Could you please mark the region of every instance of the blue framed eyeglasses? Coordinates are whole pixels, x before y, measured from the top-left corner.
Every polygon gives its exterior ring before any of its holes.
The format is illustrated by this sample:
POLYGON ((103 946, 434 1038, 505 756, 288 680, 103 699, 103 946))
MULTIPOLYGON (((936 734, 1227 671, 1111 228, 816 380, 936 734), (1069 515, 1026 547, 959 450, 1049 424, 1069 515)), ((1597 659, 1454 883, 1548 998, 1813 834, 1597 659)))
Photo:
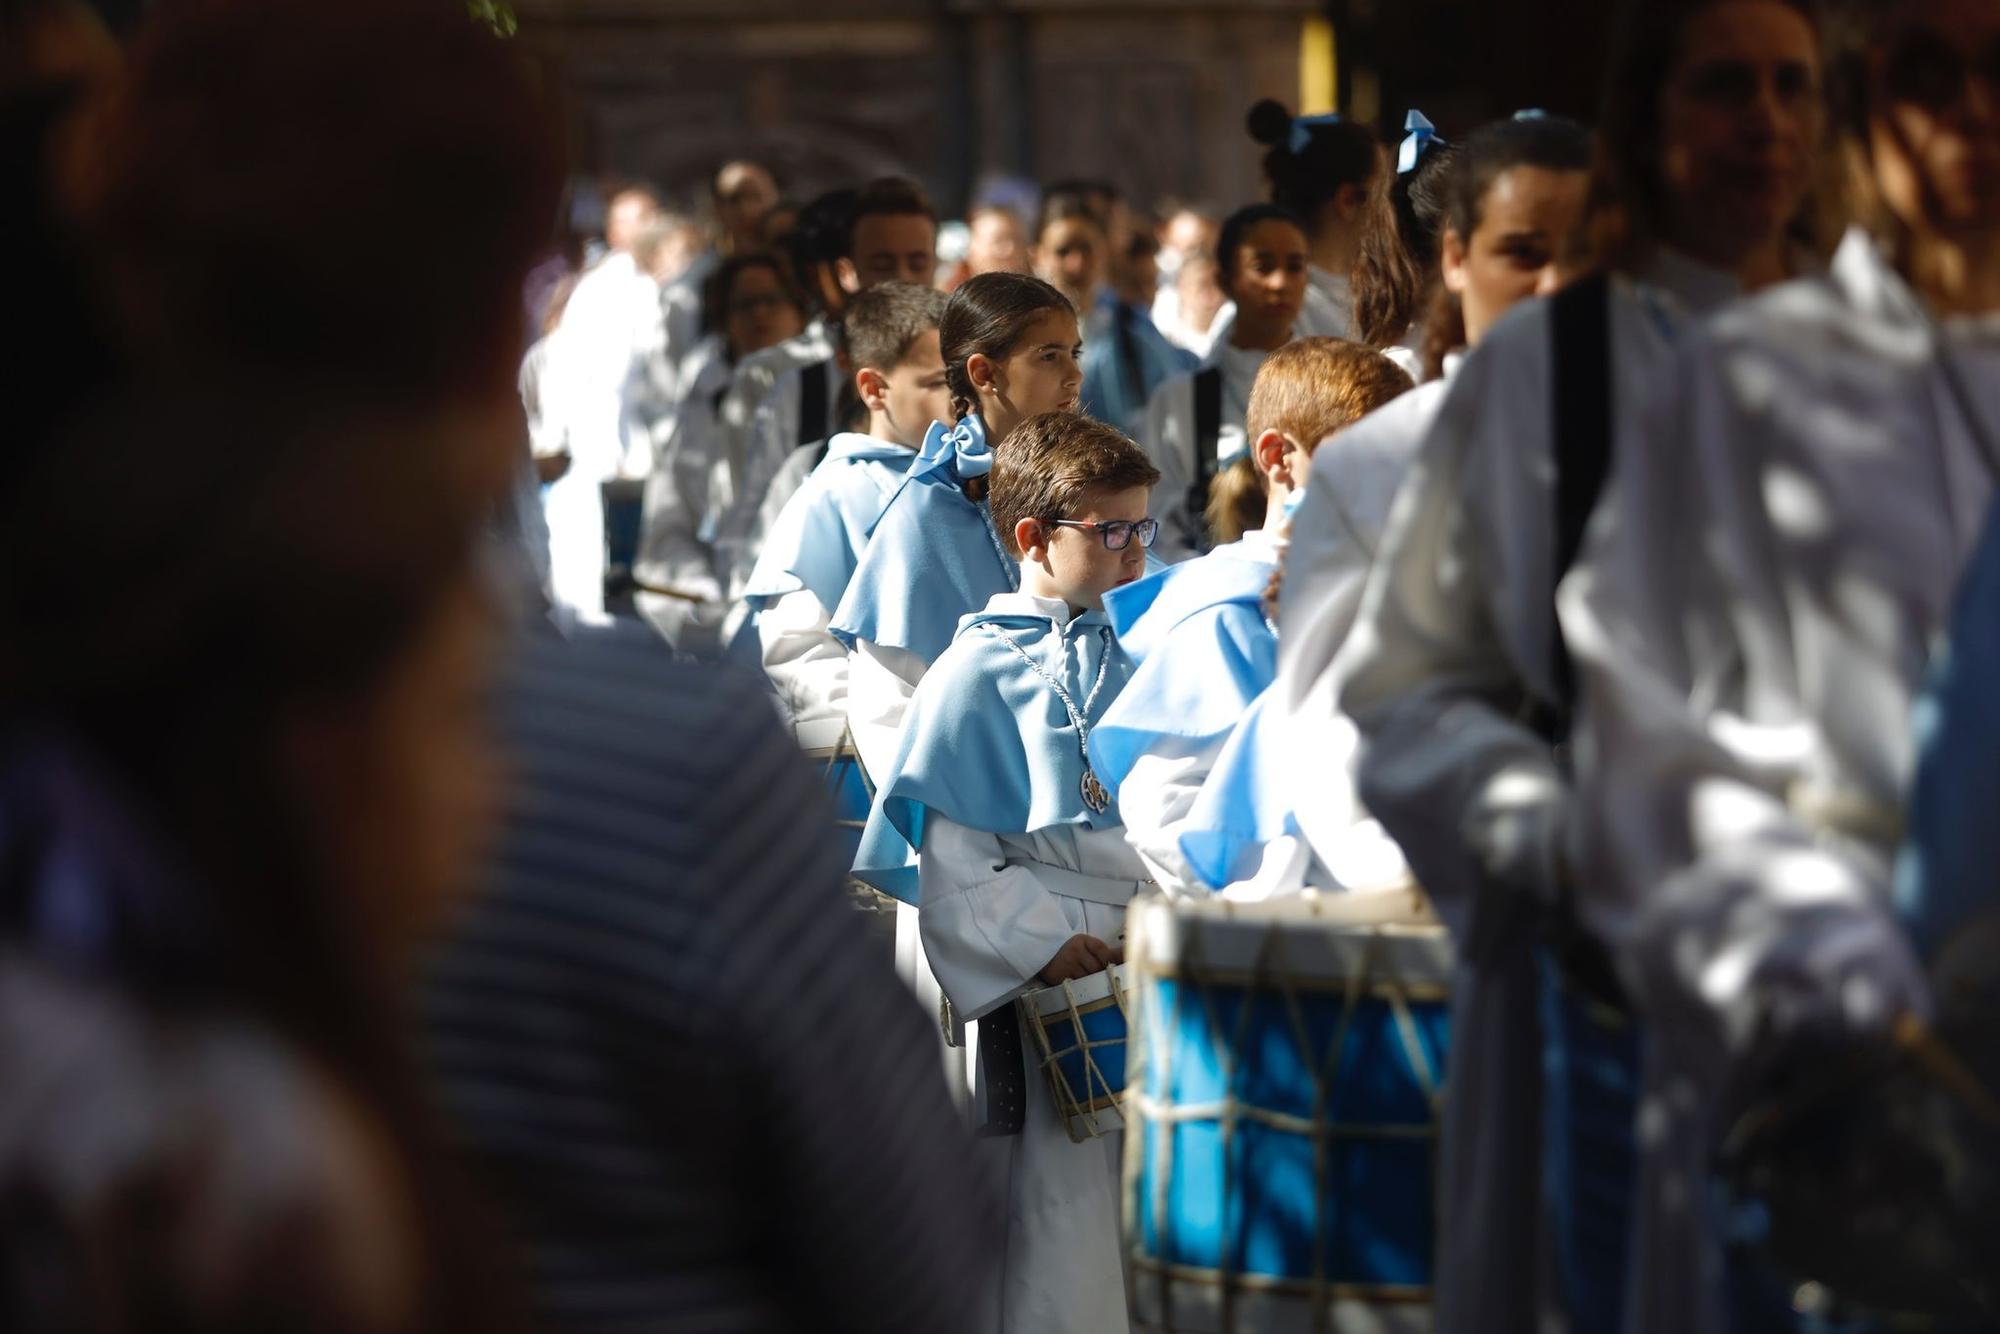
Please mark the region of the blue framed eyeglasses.
POLYGON ((1041 521, 1052 525, 1075 528, 1096 533, 1107 550, 1118 551, 1128 547, 1135 535, 1143 548, 1150 549, 1158 535, 1159 523, 1157 519, 1149 517, 1138 521, 1122 520, 1091 522, 1062 519, 1046 519, 1041 521))

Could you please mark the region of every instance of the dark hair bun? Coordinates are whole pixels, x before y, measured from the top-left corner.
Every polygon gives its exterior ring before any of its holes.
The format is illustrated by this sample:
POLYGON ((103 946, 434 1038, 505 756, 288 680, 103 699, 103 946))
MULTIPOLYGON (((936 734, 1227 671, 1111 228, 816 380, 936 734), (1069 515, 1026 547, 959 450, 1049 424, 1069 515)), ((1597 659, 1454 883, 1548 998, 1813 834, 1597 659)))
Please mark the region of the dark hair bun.
POLYGON ((1256 142, 1274 147, 1287 141, 1293 118, 1283 105, 1272 99, 1263 99, 1251 107, 1246 119, 1249 134, 1256 142))

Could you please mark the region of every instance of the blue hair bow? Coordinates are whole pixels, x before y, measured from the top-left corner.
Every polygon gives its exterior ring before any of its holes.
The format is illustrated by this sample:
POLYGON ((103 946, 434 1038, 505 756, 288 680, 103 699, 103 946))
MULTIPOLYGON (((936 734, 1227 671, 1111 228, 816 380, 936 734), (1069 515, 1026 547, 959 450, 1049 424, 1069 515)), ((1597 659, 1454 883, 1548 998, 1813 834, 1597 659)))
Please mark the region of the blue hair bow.
POLYGON ((1408 174, 1417 168, 1429 146, 1440 139, 1435 126, 1421 111, 1413 109, 1407 113, 1405 128, 1407 135, 1400 145, 1397 166, 1398 174, 1408 174))
POLYGON ((983 422, 977 413, 971 413, 954 426, 932 423, 920 453, 919 470, 927 471, 949 458, 960 481, 989 475, 992 465, 992 455, 983 422))
POLYGON ((1292 156, 1301 156, 1309 150, 1313 134, 1319 128, 1337 125, 1343 122, 1343 117, 1337 112, 1293 118, 1290 129, 1288 147, 1292 156))

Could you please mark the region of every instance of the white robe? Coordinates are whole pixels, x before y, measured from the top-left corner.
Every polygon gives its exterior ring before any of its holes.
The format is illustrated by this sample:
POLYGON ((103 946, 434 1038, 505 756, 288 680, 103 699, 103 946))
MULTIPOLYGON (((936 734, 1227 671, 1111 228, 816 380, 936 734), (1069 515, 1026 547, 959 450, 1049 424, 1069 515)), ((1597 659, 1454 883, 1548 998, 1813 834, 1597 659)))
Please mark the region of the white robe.
MULTIPOLYGON (((1550 746, 1521 716, 1529 700, 1558 698, 1553 663, 1551 335, 1547 302, 1531 302, 1504 318, 1458 370, 1393 508, 1359 611, 1334 668, 1342 706, 1362 734, 1361 796, 1398 841, 1453 937, 1457 955, 1449 1102, 1441 1167, 1437 1318, 1442 1332, 1533 1330, 1540 1305, 1540 1040, 1534 946, 1540 909, 1555 899, 1567 807, 1566 787, 1550 746)), ((1692 309, 1715 305, 1735 290, 1727 275, 1675 260, 1655 270, 1675 295, 1618 281, 1612 317, 1613 397, 1619 454, 1692 309)))
POLYGON ((657 283, 638 270, 630 254, 612 253, 579 280, 551 342, 538 385, 546 415, 553 410, 561 418, 547 428, 559 433, 572 460, 568 471, 545 493, 544 508, 550 531, 550 590, 560 615, 587 623, 604 623, 603 587, 605 556, 601 483, 616 477, 645 475, 651 464, 650 422, 657 405, 649 390, 648 367, 664 343, 657 283))
MULTIPOLYGON (((1037 869, 1051 867, 1139 887, 1146 873, 1119 831, 1059 826, 1029 834, 995 835, 969 829, 931 812, 921 856, 922 904, 919 915, 925 953, 958 1018, 965 1022, 1002 1010, 1026 990, 1042 985, 1034 976, 1075 933, 1084 932, 1122 946, 1125 910, 1058 893, 1038 878, 1037 869)), ((1009 1177, 1006 1244, 997 1327, 999 1334, 1115 1334, 1128 1329, 1121 1236, 1122 1132, 1073 1144, 1044 1078, 1034 1066, 1032 1038, 1023 1030, 1023 1052, 1028 1056, 1026 1122, 1021 1135, 985 1142, 1005 1160, 1009 1177)))
POLYGON ((708 599, 701 604, 642 592, 636 598, 641 613, 678 651, 693 656, 714 656, 720 649, 720 629, 728 608, 708 527, 710 485, 719 446, 718 397, 731 382, 733 373, 720 338, 707 341, 685 364, 688 383, 671 433, 658 450, 645 493, 644 516, 635 574, 645 583, 676 589, 708 599))
MULTIPOLYGON (((1118 804, 1128 841, 1162 891, 1174 896, 1207 897, 1210 890, 1192 871, 1179 845, 1197 797, 1229 740, 1228 733, 1208 738, 1157 736, 1144 754, 1137 757, 1118 787, 1118 804)), ((1281 558, 1277 542, 1268 530, 1246 532, 1236 553, 1212 554, 1201 559, 1250 559, 1275 563, 1281 558)), ((1160 652, 1171 653, 1171 637, 1160 652)))
MULTIPOLYGON (((1154 551, 1163 561, 1178 562, 1199 554, 1198 539, 1205 536, 1205 527, 1197 529, 1185 503, 1199 467, 1195 452, 1194 372, 1167 379, 1148 400, 1141 443, 1162 477, 1155 487, 1152 511, 1161 524, 1154 551)), ((1269 352, 1237 347, 1230 343, 1226 327, 1204 364, 1203 370, 1219 366, 1222 372, 1219 430, 1215 446, 1218 459, 1229 460, 1246 449, 1245 422, 1249 397, 1258 372, 1269 352)))
MULTIPOLYGON (((1631 1330, 1700 1334, 1729 1328, 1715 1298, 1720 1261, 1713 1236, 1696 1215, 1724 1103, 1781 1034, 1816 1025, 1826 1033, 1877 1034, 1900 1009, 1924 1009, 1928 988, 1890 909, 1890 870, 1914 765, 1911 706, 1993 497, 1993 470, 1940 370, 1937 344, 1917 299, 1862 234, 1853 233, 1826 278, 1785 285, 1731 311, 1684 353, 1616 473, 1583 563, 1563 587, 1562 614, 1583 687, 1576 825, 1580 907, 1638 994, 1648 1023, 1647 1120, 1631 1330)), ((2000 320, 1953 326, 1947 347, 1993 447, 2000 450, 2000 320)))
POLYGON ((719 570, 731 597, 739 595, 756 561, 750 538, 772 480, 798 445, 798 417, 801 405, 800 373, 806 368, 829 362, 836 354, 831 332, 825 321, 815 320, 803 334, 743 359, 721 404, 718 454, 711 477, 710 505, 719 570))

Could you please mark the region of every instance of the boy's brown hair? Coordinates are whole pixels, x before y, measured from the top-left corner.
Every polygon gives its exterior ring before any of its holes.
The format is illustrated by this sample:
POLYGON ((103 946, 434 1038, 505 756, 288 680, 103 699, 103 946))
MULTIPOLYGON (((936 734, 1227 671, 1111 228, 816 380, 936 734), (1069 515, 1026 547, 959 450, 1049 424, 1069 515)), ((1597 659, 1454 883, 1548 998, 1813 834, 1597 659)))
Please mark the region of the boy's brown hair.
POLYGON ((1139 446, 1113 427, 1073 413, 1055 412, 1034 417, 1015 428, 994 449, 989 498, 992 520, 1010 554, 1020 557, 1014 533, 1020 519, 1061 519, 1073 517, 1096 494, 1157 485, 1161 475, 1139 446))
POLYGON ((871 369, 887 374, 898 367, 917 341, 927 332, 937 330, 948 298, 935 288, 892 280, 852 295, 842 316, 841 335, 852 370, 871 369))
POLYGON ((1254 443, 1266 430, 1276 430, 1293 439, 1310 455, 1323 439, 1363 418, 1414 386, 1408 374, 1382 354, 1360 344, 1327 337, 1299 338, 1270 354, 1257 374, 1246 414, 1246 439, 1252 450, 1218 473, 1211 487, 1205 516, 1213 543, 1235 542, 1246 532, 1264 525, 1267 508, 1265 481, 1254 457, 1254 443))

